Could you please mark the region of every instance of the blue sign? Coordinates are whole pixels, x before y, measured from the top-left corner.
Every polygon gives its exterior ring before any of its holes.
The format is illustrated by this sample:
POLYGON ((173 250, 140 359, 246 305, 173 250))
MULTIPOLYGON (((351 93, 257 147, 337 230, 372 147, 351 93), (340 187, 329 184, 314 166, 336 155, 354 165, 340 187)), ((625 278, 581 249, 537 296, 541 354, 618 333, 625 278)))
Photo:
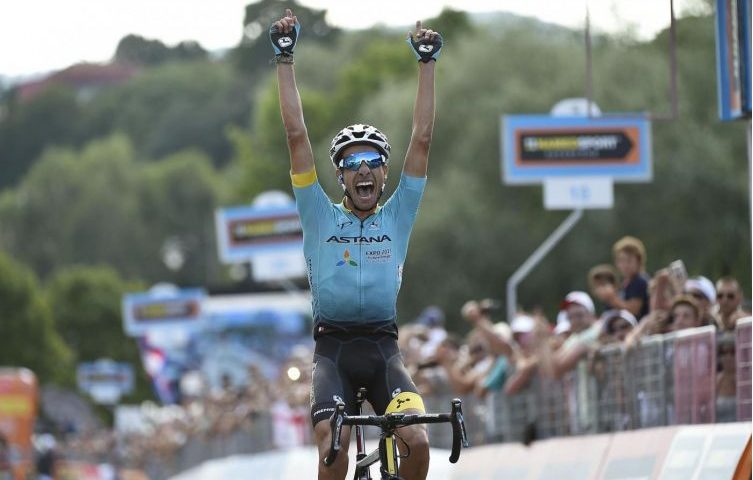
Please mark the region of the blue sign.
POLYGON ((716 31, 718 95, 719 113, 721 120, 732 120, 750 117, 751 109, 751 34, 750 30, 751 0, 716 0, 716 31))
POLYGON ((229 263, 238 263, 250 261, 256 256, 273 253, 294 252, 302 252, 303 240, 301 223, 295 204, 291 203, 287 206, 243 206, 226 208, 217 210, 215 216, 219 255, 222 262, 229 263))
POLYGON ((132 336, 142 336, 152 329, 167 328, 181 328, 189 332, 203 329, 205 325, 202 305, 206 294, 204 289, 183 289, 168 293, 145 292, 126 294, 123 298, 122 304, 124 327, 126 333, 132 336))
POLYGON ((121 394, 127 394, 132 392, 134 387, 134 376, 133 367, 128 363, 118 363, 108 359, 104 359, 94 362, 80 363, 77 368, 77 382, 80 390, 89 393, 98 389, 104 388, 113 389, 121 394))
POLYGON ((504 184, 538 184, 549 178, 574 177, 609 177, 615 182, 649 182, 652 178, 652 166, 650 121, 642 117, 557 117, 545 115, 507 115, 502 118, 502 174, 504 184))

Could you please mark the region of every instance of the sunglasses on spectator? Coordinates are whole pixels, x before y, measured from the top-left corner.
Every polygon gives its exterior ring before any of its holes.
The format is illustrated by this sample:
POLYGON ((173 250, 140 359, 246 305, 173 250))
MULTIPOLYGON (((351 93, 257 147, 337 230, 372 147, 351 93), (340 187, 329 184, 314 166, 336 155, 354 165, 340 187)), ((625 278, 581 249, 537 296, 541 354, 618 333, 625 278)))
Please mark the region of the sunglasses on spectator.
POLYGON ((736 293, 732 292, 721 292, 717 293, 717 300, 721 300, 725 298, 731 300, 735 299, 736 297, 736 293))
POLYGON ((343 168, 355 171, 359 169, 362 163, 365 162, 370 169, 374 169, 387 163, 385 157, 378 152, 372 151, 366 151, 351 154, 341 159, 338 164, 339 168, 343 168))

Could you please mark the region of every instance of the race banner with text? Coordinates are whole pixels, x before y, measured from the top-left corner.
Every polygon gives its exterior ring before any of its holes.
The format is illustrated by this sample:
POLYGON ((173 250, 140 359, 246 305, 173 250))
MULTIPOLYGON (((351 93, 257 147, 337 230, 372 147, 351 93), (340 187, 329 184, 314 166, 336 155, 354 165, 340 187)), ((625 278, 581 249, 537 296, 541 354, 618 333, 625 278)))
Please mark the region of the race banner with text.
POLYGON ((541 184, 547 179, 562 177, 605 177, 617 182, 649 182, 652 177, 650 121, 641 116, 608 117, 559 117, 544 115, 506 115, 502 121, 503 183, 508 184, 541 184))

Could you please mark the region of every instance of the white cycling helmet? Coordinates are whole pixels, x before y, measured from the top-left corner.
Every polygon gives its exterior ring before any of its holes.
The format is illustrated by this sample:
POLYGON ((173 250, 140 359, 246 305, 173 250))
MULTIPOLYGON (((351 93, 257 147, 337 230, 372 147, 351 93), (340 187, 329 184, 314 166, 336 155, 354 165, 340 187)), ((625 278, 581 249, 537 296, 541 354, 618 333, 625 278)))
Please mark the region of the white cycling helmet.
POLYGON ((354 124, 344 128, 332 139, 330 151, 330 158, 337 167, 338 157, 342 150, 349 146, 353 145, 364 144, 376 147, 379 152, 385 156, 385 161, 388 161, 391 148, 385 135, 379 130, 372 126, 364 124, 354 124))

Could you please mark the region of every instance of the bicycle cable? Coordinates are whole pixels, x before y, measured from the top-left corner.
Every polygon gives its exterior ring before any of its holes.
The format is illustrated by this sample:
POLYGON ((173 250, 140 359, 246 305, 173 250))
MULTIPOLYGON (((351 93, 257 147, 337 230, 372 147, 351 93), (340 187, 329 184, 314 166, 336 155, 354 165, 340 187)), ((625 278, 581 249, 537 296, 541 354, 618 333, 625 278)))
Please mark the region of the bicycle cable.
POLYGON ((406 451, 405 455, 400 455, 398 452, 397 458, 401 459, 409 457, 411 452, 410 447, 404 439, 396 432, 393 433, 393 436, 398 439, 405 445, 406 451))

